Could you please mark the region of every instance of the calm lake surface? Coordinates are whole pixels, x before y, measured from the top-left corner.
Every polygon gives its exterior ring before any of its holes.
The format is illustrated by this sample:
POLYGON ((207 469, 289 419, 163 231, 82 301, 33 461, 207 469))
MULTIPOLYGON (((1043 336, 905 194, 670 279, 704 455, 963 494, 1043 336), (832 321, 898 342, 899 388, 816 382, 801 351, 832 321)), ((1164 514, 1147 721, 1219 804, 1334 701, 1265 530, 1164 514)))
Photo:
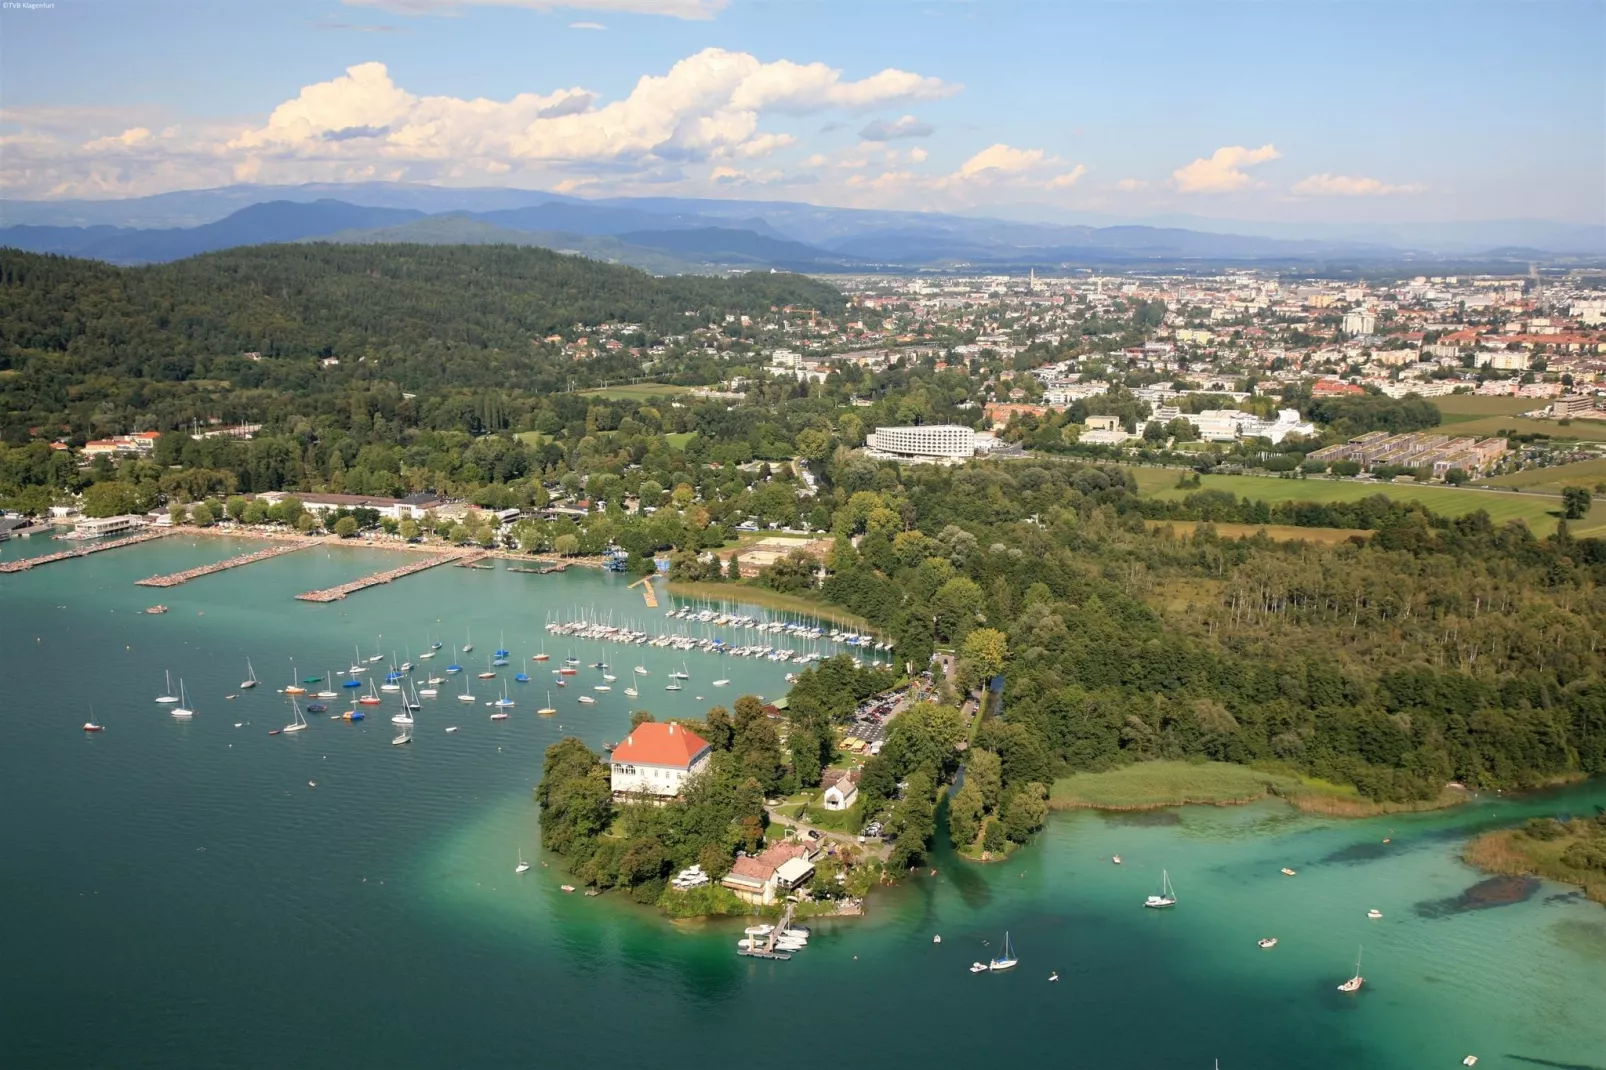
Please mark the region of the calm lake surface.
MULTIPOLYGON (((561 894, 562 871, 543 863, 532 792, 545 746, 571 733, 594 745, 623 736, 632 706, 691 716, 743 693, 783 695, 786 665, 643 647, 577 646, 582 662, 608 659, 620 681, 589 708, 575 700, 601 676, 588 668, 552 700, 557 717, 536 717, 567 641, 547 640, 552 663, 531 664, 550 616, 583 613, 702 634, 647 610, 627 579, 580 570, 546 577, 442 567, 323 606, 295 602, 292 595, 400 564, 395 553, 345 548, 302 551, 165 590, 135 588, 133 580, 234 555, 256 544, 179 536, 0 578, 0 669, 5 683, 0 888, 6 970, 0 980, 0 1050, 14 1067, 276 1067, 573 1065, 601 1054, 663 1069, 792 1059, 799 1043, 838 1067, 1056 1066, 1245 1069, 1450 1067, 1477 1053, 1480 1067, 1606 1067, 1606 910, 1561 886, 1539 883, 1492 907, 1456 851, 1476 831, 1541 813, 1588 812, 1606 801, 1606 783, 1515 801, 1487 799, 1452 812, 1356 822, 1304 817, 1278 804, 1129 816, 1055 815, 1041 838, 1006 864, 979 868, 939 853, 939 873, 872 897, 869 918, 817 926, 810 948, 788 963, 739 959, 732 924, 673 925, 623 902, 561 894), (291 718, 281 689, 294 677, 326 676, 378 651, 441 669, 470 634, 475 652, 459 657, 478 702, 459 704, 460 675, 424 704, 411 746, 391 746, 393 697, 358 725, 317 716, 299 736, 267 736, 291 718), (502 682, 472 679, 502 638, 532 683, 508 685, 518 704, 505 724, 487 719, 502 682), (995 950, 1008 929, 1023 964, 1013 974, 971 976, 965 967, 995 950), (156 702, 167 669, 183 681, 196 717, 181 724, 156 702), (1141 908, 1167 868, 1181 900, 1172 912, 1141 908), (1337 993, 1363 944, 1366 987, 1356 996, 1337 993), (636 663, 652 670, 634 704, 620 693, 636 663), (692 676, 681 693, 662 691, 683 660, 692 676), (240 693, 248 656, 264 684, 240 693), (537 864, 521 878, 512 873, 518 850, 537 864), (445 645, 434 661, 417 660, 432 639, 445 645), (91 706, 105 733, 82 733, 91 706)), ((63 547, 37 539, 0 545, 0 561, 63 547)))

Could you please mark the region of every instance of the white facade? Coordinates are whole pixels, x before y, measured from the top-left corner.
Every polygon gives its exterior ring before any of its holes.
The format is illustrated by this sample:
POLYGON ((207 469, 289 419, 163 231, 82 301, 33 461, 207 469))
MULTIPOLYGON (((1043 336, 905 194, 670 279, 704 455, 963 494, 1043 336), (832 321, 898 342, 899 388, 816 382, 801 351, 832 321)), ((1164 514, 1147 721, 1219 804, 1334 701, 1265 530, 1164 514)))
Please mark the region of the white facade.
POLYGON ((611 767, 611 788, 616 795, 649 795, 672 798, 681 794, 688 780, 702 771, 711 759, 711 750, 705 750, 702 755, 687 766, 638 762, 612 762, 611 767))
POLYGON ((136 531, 145 527, 145 518, 137 513, 100 518, 80 518, 75 524, 75 535, 80 538, 96 538, 136 531))
POLYGON ((873 451, 899 457, 934 459, 964 459, 972 456, 976 449, 976 436, 973 429, 959 425, 921 425, 919 426, 878 428, 867 436, 867 445, 873 451))
POLYGON ((1371 311, 1364 309, 1358 309, 1345 314, 1342 323, 1342 329, 1345 334, 1352 335, 1369 335, 1375 332, 1376 317, 1371 311))

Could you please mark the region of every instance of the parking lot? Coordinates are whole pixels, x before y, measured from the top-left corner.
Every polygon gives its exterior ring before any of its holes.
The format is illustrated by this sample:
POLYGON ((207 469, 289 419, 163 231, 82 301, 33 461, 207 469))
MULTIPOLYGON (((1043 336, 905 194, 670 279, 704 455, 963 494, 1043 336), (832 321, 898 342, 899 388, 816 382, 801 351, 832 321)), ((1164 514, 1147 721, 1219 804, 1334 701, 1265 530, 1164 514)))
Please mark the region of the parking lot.
POLYGON ((911 703, 911 690, 904 689, 876 696, 864 702, 856 709, 853 722, 846 729, 846 736, 863 741, 868 746, 885 741, 891 721, 911 703))

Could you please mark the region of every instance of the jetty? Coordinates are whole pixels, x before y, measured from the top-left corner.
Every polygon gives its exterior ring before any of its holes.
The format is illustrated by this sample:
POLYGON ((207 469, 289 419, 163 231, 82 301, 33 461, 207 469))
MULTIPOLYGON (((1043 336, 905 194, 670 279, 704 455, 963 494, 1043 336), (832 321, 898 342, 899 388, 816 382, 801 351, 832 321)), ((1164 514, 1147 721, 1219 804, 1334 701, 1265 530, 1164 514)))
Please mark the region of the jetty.
POLYGON ((790 951, 779 951, 775 949, 776 940, 782 932, 789 927, 795 914, 796 904, 789 901, 778 924, 770 931, 762 947, 738 948, 738 954, 742 956, 786 961, 793 957, 790 951))
POLYGON ((448 563, 471 563, 486 557, 485 553, 456 551, 433 554, 427 557, 397 568, 380 572, 334 587, 304 592, 295 596, 299 600, 321 603, 325 603, 343 599, 353 593, 448 563))
POLYGON ((35 557, 25 558, 0 564, 0 574, 23 572, 42 565, 58 561, 87 556, 91 554, 166 537, 169 533, 165 531, 143 533, 87 546, 81 546, 73 549, 35 557))
POLYGON ((155 575, 135 582, 139 586, 163 588, 176 586, 194 579, 244 565, 294 552, 314 544, 313 539, 292 544, 277 545, 210 564, 165 575, 155 575))
POLYGON ((651 583, 651 577, 649 576, 629 585, 631 587, 638 586, 642 587, 646 607, 656 609, 659 605, 654 588, 651 583))
POLYGON ((533 568, 519 565, 510 566, 506 572, 536 575, 544 575, 564 572, 568 567, 566 563, 559 562, 557 563, 545 564, 540 567, 533 568))

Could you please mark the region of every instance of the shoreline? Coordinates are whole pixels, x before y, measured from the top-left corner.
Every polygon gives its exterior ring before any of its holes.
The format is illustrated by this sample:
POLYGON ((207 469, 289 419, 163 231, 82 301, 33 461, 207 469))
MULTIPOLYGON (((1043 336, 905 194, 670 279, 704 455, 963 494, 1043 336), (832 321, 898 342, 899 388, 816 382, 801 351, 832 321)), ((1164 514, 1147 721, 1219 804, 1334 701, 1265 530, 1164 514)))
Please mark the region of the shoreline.
POLYGON ((1570 864, 1565 859, 1565 853, 1572 846, 1606 843, 1606 829, 1596 833, 1591 819, 1575 819, 1566 823, 1551 820, 1544 836, 1537 837, 1530 832, 1534 824, 1485 832, 1466 843, 1460 853, 1461 860, 1481 872, 1501 876, 1532 876, 1577 888, 1591 901, 1606 906, 1606 873, 1599 873, 1570 864))
POLYGON ((723 601, 749 603, 771 609, 804 614, 863 632, 874 632, 869 620, 824 603, 800 596, 780 593, 738 582, 714 583, 695 581, 670 581, 667 586, 669 594, 679 597, 707 601, 723 601))

